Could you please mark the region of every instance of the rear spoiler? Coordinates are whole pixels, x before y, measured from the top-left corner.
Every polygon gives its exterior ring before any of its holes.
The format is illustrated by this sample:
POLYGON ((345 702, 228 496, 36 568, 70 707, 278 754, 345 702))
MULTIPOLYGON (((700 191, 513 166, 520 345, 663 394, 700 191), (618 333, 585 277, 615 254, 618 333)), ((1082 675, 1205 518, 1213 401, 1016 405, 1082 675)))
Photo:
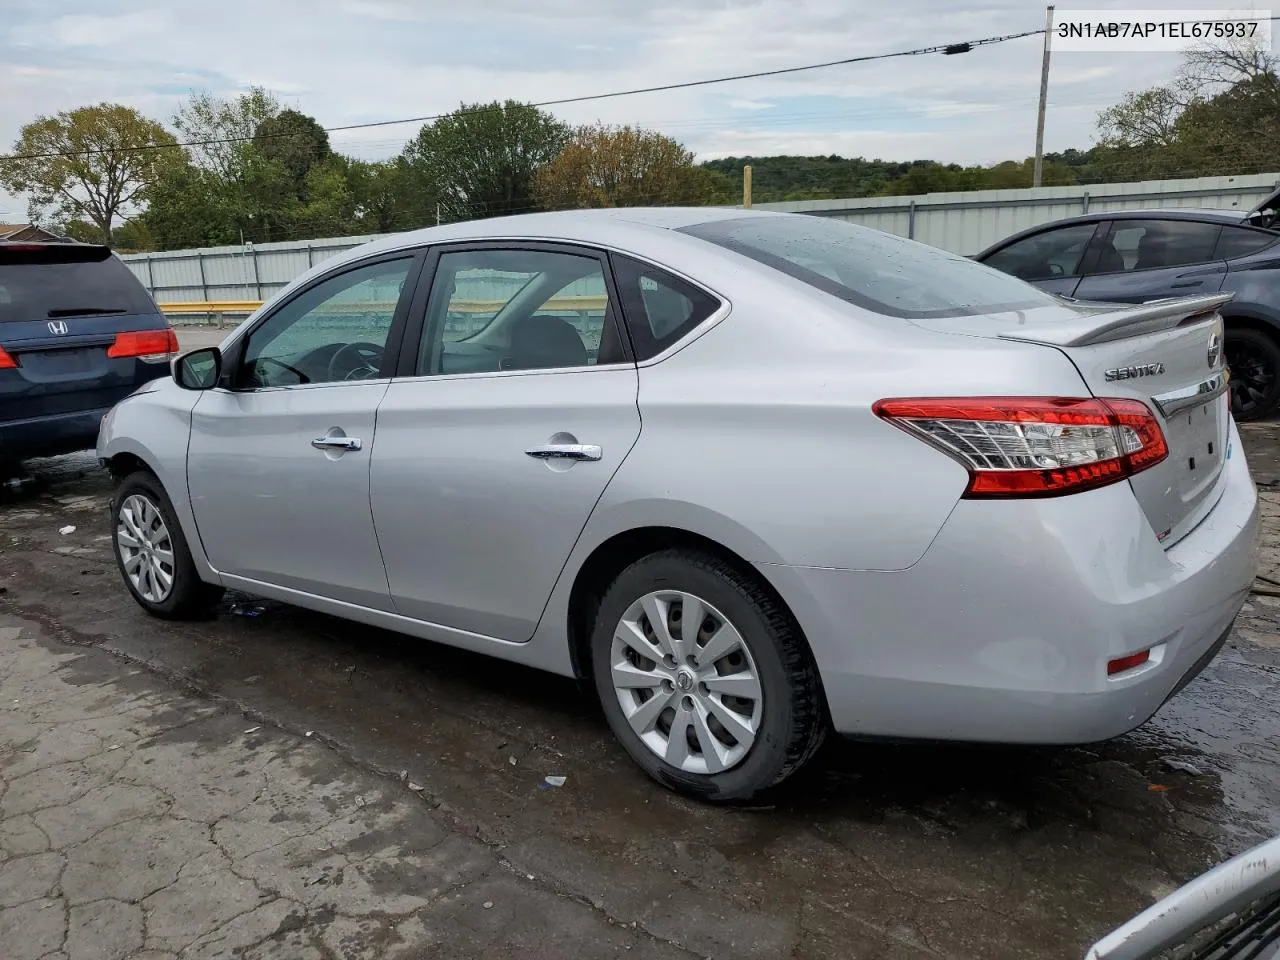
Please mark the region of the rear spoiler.
POLYGON ((1086 954, 1085 960, 1146 960, 1168 949, 1185 945, 1189 939, 1217 923, 1263 899, 1280 892, 1280 839, 1279 835, 1219 865, 1191 881, 1095 943, 1086 954))
POLYGON ((1012 330, 998 335, 1004 339, 1026 341, 1061 347, 1074 347, 1137 336, 1208 319, 1233 298, 1234 293, 1220 293, 1205 296, 1160 299, 1137 305, 1080 305, 1086 312, 1079 317, 1038 329, 1033 336, 1023 331, 1012 330))

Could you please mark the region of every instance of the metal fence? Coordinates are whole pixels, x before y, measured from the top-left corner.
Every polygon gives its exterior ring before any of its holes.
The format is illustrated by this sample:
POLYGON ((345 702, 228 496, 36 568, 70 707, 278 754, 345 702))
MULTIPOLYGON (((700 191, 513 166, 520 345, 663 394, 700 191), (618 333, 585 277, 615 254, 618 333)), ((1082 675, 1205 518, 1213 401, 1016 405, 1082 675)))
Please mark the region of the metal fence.
MULTIPOLYGON (((756 204, 756 208, 834 217, 914 239, 963 255, 976 253, 1005 236, 1043 222, 1083 213, 1150 208, 1250 208, 1280 186, 1279 173, 1259 175, 940 194, 756 204)), ((311 266, 337 253, 374 239, 374 235, 127 255, 122 258, 161 304, 201 301, 265 300, 311 266)))

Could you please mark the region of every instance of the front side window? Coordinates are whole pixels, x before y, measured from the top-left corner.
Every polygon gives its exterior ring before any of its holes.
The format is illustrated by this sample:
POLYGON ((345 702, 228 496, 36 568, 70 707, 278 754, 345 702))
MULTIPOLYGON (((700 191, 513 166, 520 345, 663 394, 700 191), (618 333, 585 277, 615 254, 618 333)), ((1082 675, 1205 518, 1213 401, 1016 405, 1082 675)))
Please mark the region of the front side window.
POLYGON ((1143 270, 1182 266, 1207 262, 1214 259, 1214 251, 1222 226, 1215 224, 1174 220, 1117 220, 1109 237, 1110 245, 1119 256, 1119 263, 1112 265, 1113 269, 1106 269, 1107 264, 1100 264, 1095 273, 1143 270))
POLYGON ((900 318, 934 318, 966 316, 1046 306, 1060 306, 1060 300, 1022 281, 983 264, 892 235, 831 218, 794 215, 732 217, 679 228, 683 232, 730 250, 872 312, 900 318))
POLYGON ((1087 245, 1096 230, 1096 223, 1082 223, 1054 230, 1048 230, 1012 243, 994 253, 984 261, 987 265, 1024 280, 1033 281, 1078 275, 1087 245))
POLYGON ((288 302, 249 335, 238 384, 245 388, 274 387, 373 379, 381 376, 383 356, 412 260, 408 257, 356 268, 326 279, 288 302))
POLYGON ((478 249, 440 254, 427 307, 427 322, 416 373, 420 375, 475 373, 589 366, 622 360, 602 263, 596 257, 543 250, 478 249))

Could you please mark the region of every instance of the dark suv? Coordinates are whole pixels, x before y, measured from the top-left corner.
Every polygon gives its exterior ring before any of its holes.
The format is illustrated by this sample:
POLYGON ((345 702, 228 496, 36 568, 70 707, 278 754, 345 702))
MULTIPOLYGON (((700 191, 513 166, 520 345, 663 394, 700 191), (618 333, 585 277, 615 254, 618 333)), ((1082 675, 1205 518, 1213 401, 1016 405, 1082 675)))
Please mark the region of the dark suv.
POLYGON ((1238 420, 1253 420, 1273 412, 1280 403, 1280 225, 1277 221, 1280 190, 1253 210, 1165 210, 1110 212, 1080 216, 1044 224, 1009 237, 973 258, 1049 291, 1078 301, 1139 302, 1161 298, 1222 292, 1234 292, 1234 300, 1223 308, 1226 331, 1225 354, 1230 373, 1233 413, 1238 420))
POLYGON ((107 247, 70 242, 0 243, 0 472, 14 468, 21 459, 59 454, 94 447, 102 414, 141 385, 170 373, 169 362, 179 347, 174 332, 142 284, 107 247))

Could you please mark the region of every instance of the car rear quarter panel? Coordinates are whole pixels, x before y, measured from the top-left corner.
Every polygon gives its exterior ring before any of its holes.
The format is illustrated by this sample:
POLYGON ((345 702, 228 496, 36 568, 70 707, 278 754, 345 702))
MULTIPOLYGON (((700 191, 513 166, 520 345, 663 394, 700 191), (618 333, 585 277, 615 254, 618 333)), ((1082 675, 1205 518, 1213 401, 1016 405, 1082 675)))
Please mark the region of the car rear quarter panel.
POLYGON ((728 318, 673 356, 640 370, 641 436, 593 514, 585 538, 598 541, 632 525, 678 526, 711 538, 753 562, 864 570, 902 570, 924 554, 964 490, 968 472, 957 462, 873 414, 873 402, 890 397, 1008 394, 1083 395, 1079 374, 1058 351, 1030 345, 927 332, 902 321, 874 317, 835 301, 784 296, 762 289, 736 301, 728 318))
POLYGON ((1257 320, 1280 327, 1280 255, 1273 251, 1266 252, 1228 262, 1228 273, 1222 288, 1223 292, 1230 292, 1234 294, 1233 300, 1221 309, 1225 318, 1242 317, 1257 320))
POLYGON ((216 583, 220 580, 208 561, 199 538, 191 507, 186 476, 186 462, 190 433, 192 410, 203 394, 179 388, 171 379, 161 380, 120 402, 104 417, 98 438, 97 456, 105 462, 124 453, 138 458, 158 477, 170 499, 202 579, 216 583))

